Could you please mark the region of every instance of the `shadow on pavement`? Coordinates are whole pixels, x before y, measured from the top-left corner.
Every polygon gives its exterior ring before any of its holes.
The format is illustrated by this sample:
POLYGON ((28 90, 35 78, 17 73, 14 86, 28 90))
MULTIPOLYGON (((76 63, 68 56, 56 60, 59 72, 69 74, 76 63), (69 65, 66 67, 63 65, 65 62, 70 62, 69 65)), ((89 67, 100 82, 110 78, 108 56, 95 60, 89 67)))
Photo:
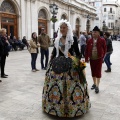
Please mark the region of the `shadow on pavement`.
POLYGON ((76 117, 70 118, 63 117, 59 117, 48 114, 44 112, 42 113, 47 116, 49 118, 51 119, 49 120, 81 120, 79 119, 83 120, 81 119, 85 116, 84 115, 76 117))

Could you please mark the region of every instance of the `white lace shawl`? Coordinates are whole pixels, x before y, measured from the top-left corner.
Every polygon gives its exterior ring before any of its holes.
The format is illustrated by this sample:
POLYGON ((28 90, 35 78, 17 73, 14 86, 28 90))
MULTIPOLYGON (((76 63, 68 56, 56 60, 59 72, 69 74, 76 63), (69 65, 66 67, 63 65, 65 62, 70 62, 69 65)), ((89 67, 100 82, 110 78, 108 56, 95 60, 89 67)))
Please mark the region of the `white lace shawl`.
POLYGON ((63 52, 66 58, 68 58, 68 52, 71 47, 71 44, 72 46, 74 41, 73 38, 73 34, 72 29, 70 23, 66 20, 62 20, 64 19, 60 20, 59 25, 58 31, 58 35, 55 41, 56 54, 57 52, 56 57, 60 56, 59 55, 59 43, 60 39, 62 36, 62 34, 60 32, 60 26, 65 23, 68 27, 68 31, 66 37, 65 48, 64 52, 63 52))

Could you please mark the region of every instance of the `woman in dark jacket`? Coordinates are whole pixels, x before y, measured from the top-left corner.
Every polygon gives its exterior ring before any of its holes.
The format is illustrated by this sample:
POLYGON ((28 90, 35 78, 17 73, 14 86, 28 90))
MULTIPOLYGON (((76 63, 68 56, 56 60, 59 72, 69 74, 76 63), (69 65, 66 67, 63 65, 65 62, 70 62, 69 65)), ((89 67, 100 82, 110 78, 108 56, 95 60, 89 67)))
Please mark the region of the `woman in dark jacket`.
POLYGON ((113 51, 112 40, 108 37, 110 37, 110 34, 107 32, 105 32, 104 35, 105 41, 106 39, 107 50, 104 60, 107 66, 107 70, 104 71, 107 72, 111 72, 111 67, 112 63, 110 61, 110 57, 113 51))
POLYGON ((5 71, 4 68, 5 70, 6 56, 10 55, 9 54, 8 45, 9 43, 7 39, 6 38, 6 29, 4 28, 3 27, 0 31, 0 38, 2 42, 3 46, 3 49, 1 57, 1 77, 3 78, 7 78, 8 74, 7 76, 4 71, 5 71))
POLYGON ((79 116, 84 114, 89 110, 90 106, 89 96, 87 86, 87 82, 84 74, 83 71, 84 70, 80 68, 79 60, 80 62, 80 54, 76 37, 73 37, 71 27, 69 23, 65 20, 61 20, 60 22, 58 36, 55 41, 55 46, 53 51, 52 54, 51 60, 47 69, 46 73, 44 86, 43 90, 42 101, 43 111, 47 112, 49 114, 54 115, 60 117, 72 117, 79 116), (70 60, 72 60, 70 68, 66 69, 67 67, 68 66, 63 67, 64 64, 69 65, 70 60), (54 69, 54 65, 56 64, 56 65, 57 66, 58 63, 58 69, 54 69), (61 73, 59 70, 61 67, 61 73), (61 60, 60 62, 60 58, 62 58, 61 60), (61 65, 61 66, 59 65, 60 63, 61 65), (69 62, 64 62, 67 61, 69 62))

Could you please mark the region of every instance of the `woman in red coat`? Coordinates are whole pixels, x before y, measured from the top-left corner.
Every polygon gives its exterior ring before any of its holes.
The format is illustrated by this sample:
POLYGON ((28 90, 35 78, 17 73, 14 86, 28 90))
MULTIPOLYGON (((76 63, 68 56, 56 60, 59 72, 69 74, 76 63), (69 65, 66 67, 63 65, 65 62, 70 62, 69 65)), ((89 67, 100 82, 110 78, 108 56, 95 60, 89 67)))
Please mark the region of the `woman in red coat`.
POLYGON ((87 63, 90 59, 91 74, 92 74, 94 84, 93 84, 91 89, 95 89, 95 92, 98 93, 99 93, 99 86, 101 75, 101 71, 103 59, 105 55, 106 51, 106 43, 104 39, 100 37, 100 30, 97 26, 93 29, 92 38, 88 40, 86 48, 85 56, 85 60, 87 63))

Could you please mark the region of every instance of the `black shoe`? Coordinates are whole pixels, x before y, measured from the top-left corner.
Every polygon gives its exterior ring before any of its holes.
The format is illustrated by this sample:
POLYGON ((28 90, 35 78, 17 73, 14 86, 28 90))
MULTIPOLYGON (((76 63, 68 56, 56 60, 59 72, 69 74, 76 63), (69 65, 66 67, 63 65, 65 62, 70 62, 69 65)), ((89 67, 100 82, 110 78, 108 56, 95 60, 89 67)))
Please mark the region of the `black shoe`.
POLYGON ((4 76, 9 76, 6 74, 4 74, 4 76))
POLYGON ((96 85, 94 83, 91 88, 92 90, 96 88, 96 85))
POLYGON ((44 70, 47 70, 47 67, 45 67, 44 70))
POLYGON ((1 83, 3 81, 1 80, 0 80, 1 83))
POLYGON ((7 78, 7 77, 3 75, 3 76, 0 77, 2 78, 7 78))
POLYGON ((106 72, 111 72, 111 69, 107 69, 107 70, 104 71, 106 72))
POLYGON ((96 94, 97 93, 99 93, 99 88, 97 86, 95 89, 96 94))
POLYGON ((44 70, 44 68, 42 68, 40 69, 44 70))

